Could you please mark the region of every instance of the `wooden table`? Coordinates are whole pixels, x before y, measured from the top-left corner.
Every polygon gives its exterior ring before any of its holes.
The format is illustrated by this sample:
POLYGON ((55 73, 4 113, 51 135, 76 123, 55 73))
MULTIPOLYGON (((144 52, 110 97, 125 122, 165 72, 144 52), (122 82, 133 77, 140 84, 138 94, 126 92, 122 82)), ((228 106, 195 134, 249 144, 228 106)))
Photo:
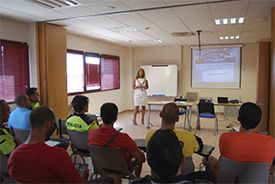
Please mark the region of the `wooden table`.
MULTIPOLYGON (((149 129, 150 129, 150 125, 153 126, 151 122, 150 124, 150 114, 151 106, 154 105, 162 105, 162 106, 166 104, 172 102, 170 101, 150 101, 146 103, 148 106, 148 124, 146 128, 149 129)), ((196 104, 195 102, 178 103, 175 102, 176 105, 180 106, 184 106, 188 107, 189 118, 188 119, 188 131, 192 130, 191 129, 191 120, 192 110, 192 106, 196 104)))

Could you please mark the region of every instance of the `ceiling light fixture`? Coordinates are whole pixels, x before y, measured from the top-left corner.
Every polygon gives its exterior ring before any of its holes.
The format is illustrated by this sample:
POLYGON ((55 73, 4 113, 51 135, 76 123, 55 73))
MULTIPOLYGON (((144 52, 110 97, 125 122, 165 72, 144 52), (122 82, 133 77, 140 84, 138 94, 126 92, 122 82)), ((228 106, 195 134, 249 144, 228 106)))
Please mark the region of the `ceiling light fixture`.
POLYGON ((108 29, 110 30, 118 33, 119 32, 127 32, 138 31, 136 30, 138 29, 127 26, 123 26, 119 27, 112 27, 108 29))
POLYGON ((156 44, 164 42, 161 40, 147 40, 143 42, 146 42, 144 43, 151 44, 156 44))
POLYGON ((244 21, 244 17, 240 17, 238 23, 243 23, 244 21))
POLYGON ((228 19, 223 19, 223 24, 228 24, 228 19))
POLYGON ((229 18, 215 19, 215 25, 225 25, 232 24, 243 23, 244 21, 244 17, 240 17, 238 18, 229 18))
POLYGON ((239 36, 228 36, 222 37, 221 35, 220 40, 229 39, 239 39, 241 37, 239 36))
POLYGON ((71 0, 25 0, 33 3, 35 3, 37 5, 38 5, 49 8, 53 9, 56 8, 69 7, 78 5, 79 3, 75 2, 77 1, 71 0))

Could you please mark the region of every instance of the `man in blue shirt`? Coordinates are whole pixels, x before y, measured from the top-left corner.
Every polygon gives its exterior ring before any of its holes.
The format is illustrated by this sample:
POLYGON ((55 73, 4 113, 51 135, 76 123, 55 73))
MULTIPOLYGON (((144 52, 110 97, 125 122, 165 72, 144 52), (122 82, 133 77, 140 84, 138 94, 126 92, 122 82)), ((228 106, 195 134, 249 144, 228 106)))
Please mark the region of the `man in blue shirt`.
POLYGON ((24 94, 17 94, 15 98, 15 102, 17 106, 17 107, 10 115, 8 122, 8 126, 10 129, 11 134, 14 136, 13 128, 22 129, 31 129, 29 117, 30 117, 31 110, 27 109, 30 107, 30 101, 28 96, 24 94))

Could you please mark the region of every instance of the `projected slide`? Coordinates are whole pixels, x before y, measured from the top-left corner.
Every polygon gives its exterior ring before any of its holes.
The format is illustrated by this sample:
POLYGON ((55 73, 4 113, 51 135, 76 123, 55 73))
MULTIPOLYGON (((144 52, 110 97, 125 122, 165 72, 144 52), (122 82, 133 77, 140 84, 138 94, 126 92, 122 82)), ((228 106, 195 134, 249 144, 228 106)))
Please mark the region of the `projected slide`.
POLYGON ((192 49, 192 87, 205 88, 240 88, 240 47, 235 47, 215 48, 205 48, 200 51, 197 49, 192 49))

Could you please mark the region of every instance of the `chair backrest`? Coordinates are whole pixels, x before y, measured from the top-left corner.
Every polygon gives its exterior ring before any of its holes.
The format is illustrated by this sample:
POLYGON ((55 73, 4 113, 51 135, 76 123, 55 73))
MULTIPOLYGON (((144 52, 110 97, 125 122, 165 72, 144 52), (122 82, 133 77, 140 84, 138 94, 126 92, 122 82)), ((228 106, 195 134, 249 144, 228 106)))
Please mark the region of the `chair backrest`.
POLYGON ((185 163, 181 165, 181 173, 182 175, 186 175, 195 171, 193 170, 195 169, 192 156, 188 157, 185 157, 185 163))
POLYGON ((66 124, 66 120, 64 119, 56 118, 56 122, 55 120, 57 127, 58 131, 60 134, 60 138, 62 138, 62 134, 68 134, 66 124))
POLYGON ((8 167, 7 169, 8 156, 4 155, 1 150, 0 153, 0 175, 5 181, 9 181, 6 183, 15 182, 12 178, 11 180, 11 176, 10 178, 8 167))
POLYGON ((199 114, 203 113, 207 113, 215 115, 215 113, 214 104, 212 103, 199 103, 198 106, 198 112, 199 114))
POLYGON ((128 175, 129 173, 129 171, 126 162, 120 149, 121 148, 105 148, 99 147, 89 144, 88 143, 88 148, 90 153, 93 165, 95 170, 100 169, 106 169, 115 171, 128 175))
POLYGON ((73 147, 73 148, 85 150, 88 150, 87 144, 87 140, 88 138, 89 132, 80 132, 72 130, 67 129, 68 134, 70 138, 71 143, 73 147))
POLYGON ((28 138, 30 131, 30 129, 21 129, 13 128, 14 133, 16 138, 20 140, 21 142, 25 142, 28 138))
POLYGON ((196 102, 198 98, 198 96, 197 92, 187 92, 185 96, 185 98, 189 101, 191 101, 196 102))
POLYGON ((0 171, 4 173, 9 174, 8 167, 7 169, 8 156, 4 155, 1 150, 0 153, 0 160, 1 162, 0 167, 0 171))
POLYGON ((235 161, 222 157, 221 156, 220 160, 218 176, 218 183, 234 183, 237 176, 239 179, 239 183, 268 183, 269 175, 269 165, 267 162, 261 163, 255 163, 239 162, 235 161))

